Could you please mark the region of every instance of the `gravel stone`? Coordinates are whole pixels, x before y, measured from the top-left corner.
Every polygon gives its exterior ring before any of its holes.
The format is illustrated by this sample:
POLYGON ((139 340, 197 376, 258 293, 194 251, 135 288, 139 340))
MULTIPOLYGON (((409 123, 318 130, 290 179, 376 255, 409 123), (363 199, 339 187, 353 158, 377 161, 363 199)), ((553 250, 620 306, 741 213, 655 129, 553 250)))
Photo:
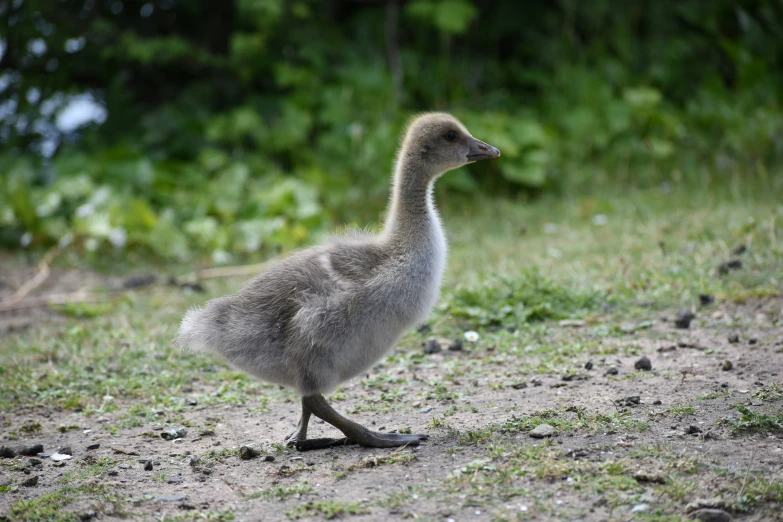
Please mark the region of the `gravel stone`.
POLYGON ((651 362, 649 358, 645 356, 643 356, 635 362, 634 366, 636 370, 650 371, 652 370, 652 366, 651 362))
POLYGON ((187 428, 179 428, 175 429, 171 428, 173 429, 168 429, 161 432, 161 437, 166 440, 172 440, 184 437, 187 433, 187 428))
POLYGON ((256 458, 260 455, 259 451, 255 449, 248 446, 241 446, 239 449, 239 455, 240 459, 245 460, 250 460, 256 458))
POLYGON ((25 487, 33 487, 37 485, 39 481, 39 479, 38 475, 33 475, 21 482, 21 485, 25 487))
POLYGON ((463 349, 463 345, 462 340, 458 338, 448 346, 448 350, 451 351, 462 351, 463 349))
POLYGON ((683 310, 683 311, 678 312, 677 317, 675 320, 675 324, 676 328, 683 329, 688 329, 691 323, 696 316, 693 312, 683 310))
POLYGON ((529 432, 529 437, 540 439, 550 437, 556 435, 556 429, 552 425, 548 424, 541 424, 529 432))
POLYGON ((430 339, 424 346, 423 350, 425 354, 433 354, 438 353, 442 351, 440 344, 436 339, 430 339))

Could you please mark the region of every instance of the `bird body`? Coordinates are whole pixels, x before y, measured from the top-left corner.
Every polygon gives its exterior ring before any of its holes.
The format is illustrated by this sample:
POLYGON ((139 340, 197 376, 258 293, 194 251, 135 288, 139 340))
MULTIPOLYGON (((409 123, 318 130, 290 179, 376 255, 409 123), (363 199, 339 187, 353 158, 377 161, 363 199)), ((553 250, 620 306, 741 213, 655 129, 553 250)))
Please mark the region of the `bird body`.
POLYGON ((500 155, 497 150, 472 137, 453 116, 435 112, 412 120, 397 158, 389 207, 383 230, 378 234, 354 231, 332 237, 323 244, 307 248, 279 260, 249 281, 238 293, 209 301, 204 307, 191 309, 182 320, 177 343, 195 350, 209 350, 222 354, 235 366, 265 381, 295 388, 303 396, 303 416, 294 440, 303 441, 311 411, 344 431, 348 437, 364 445, 397 445, 416 442, 421 439, 377 434, 339 416, 321 398, 340 383, 367 370, 388 352, 404 332, 426 318, 437 300, 446 261, 447 243, 432 198, 433 183, 443 172, 476 160, 500 155))

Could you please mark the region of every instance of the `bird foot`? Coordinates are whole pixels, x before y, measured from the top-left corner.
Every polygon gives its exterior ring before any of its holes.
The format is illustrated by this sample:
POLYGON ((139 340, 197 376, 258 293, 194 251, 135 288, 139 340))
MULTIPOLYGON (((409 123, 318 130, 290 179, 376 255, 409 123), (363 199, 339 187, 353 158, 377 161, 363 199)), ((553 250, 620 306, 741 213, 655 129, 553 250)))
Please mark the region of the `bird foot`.
POLYGON ((366 430, 355 438, 355 443, 365 447, 388 448, 407 446, 417 446, 423 441, 427 440, 430 436, 422 434, 410 434, 388 433, 382 433, 369 430, 366 430))
POLYGON ((320 438, 303 440, 299 440, 289 444, 289 446, 293 446, 299 451, 308 451, 355 444, 353 441, 344 437, 342 438, 320 438))

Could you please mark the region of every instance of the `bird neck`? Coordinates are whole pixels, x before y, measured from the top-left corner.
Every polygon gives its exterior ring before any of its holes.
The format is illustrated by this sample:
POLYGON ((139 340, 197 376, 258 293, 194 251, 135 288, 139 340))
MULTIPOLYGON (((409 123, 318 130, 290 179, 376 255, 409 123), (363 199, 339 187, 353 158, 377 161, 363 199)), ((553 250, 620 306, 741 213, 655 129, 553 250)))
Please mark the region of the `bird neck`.
POLYGON ((405 155, 402 155, 395 169, 393 187, 383 233, 391 239, 404 242, 409 241, 422 241, 427 237, 431 237, 433 230, 440 232, 440 222, 434 206, 432 194, 435 177, 422 175, 420 166, 405 155))

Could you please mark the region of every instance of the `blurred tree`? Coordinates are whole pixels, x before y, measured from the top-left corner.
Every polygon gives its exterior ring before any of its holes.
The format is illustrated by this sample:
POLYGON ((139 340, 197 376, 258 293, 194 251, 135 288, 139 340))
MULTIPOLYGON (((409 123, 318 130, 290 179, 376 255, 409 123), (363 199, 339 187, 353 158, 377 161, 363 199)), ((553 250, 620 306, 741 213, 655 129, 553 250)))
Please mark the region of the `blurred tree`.
POLYGON ((333 213, 346 220, 382 208, 399 128, 412 111, 452 109, 479 135, 503 149, 505 160, 470 169, 497 169, 501 177, 471 176, 466 169, 444 179, 450 190, 565 190, 617 181, 648 183, 667 177, 674 166, 713 164, 729 172, 738 164, 771 165, 782 158, 783 1, 777 0, 691 0, 671 1, 485 0, 0 0, 0 173, 8 190, 0 198, 0 239, 46 244, 70 235, 93 246, 111 244, 110 233, 163 255, 188 256, 194 248, 229 254, 306 242, 306 231, 327 225, 333 213))

